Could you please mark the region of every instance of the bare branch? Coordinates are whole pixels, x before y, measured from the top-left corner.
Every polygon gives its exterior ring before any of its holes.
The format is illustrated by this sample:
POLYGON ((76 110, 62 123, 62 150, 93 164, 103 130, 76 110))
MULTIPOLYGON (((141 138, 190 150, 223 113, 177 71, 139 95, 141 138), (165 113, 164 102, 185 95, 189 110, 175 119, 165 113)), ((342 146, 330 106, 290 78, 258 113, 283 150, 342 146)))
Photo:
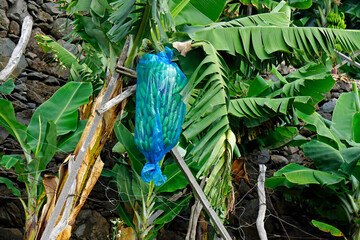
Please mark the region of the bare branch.
POLYGON ((190 184, 190 185, 203 206, 205 210, 212 220, 223 239, 227 240, 231 240, 231 238, 215 211, 211 208, 210 203, 206 197, 198 183, 178 151, 175 146, 171 151, 171 153, 181 170, 190 184))
POLYGON ((32 29, 33 23, 32 17, 30 16, 26 16, 22 25, 21 36, 18 43, 15 48, 6 66, 0 73, 0 84, 4 83, 10 76, 16 68, 20 61, 20 59, 24 52, 29 41, 32 29))
MULTIPOLYGON (((336 65, 335 68, 338 68, 345 64, 347 62, 348 62, 356 67, 360 69, 360 64, 344 54, 336 50, 334 50, 335 53, 343 59, 345 60, 340 64, 336 65)), ((359 56, 360 51, 356 52, 355 52, 353 56, 355 58, 358 54, 359 56)))
POLYGON ((259 167, 260 172, 259 173, 257 187, 258 187, 259 207, 258 218, 257 216, 256 224, 259 236, 261 240, 268 240, 267 235, 264 226, 264 221, 266 209, 266 205, 265 188, 264 186, 265 182, 265 177, 266 167, 264 164, 260 164, 259 167))
POLYGON ((99 114, 102 114, 108 110, 132 95, 136 92, 136 90, 137 84, 130 86, 127 90, 118 95, 107 102, 100 108, 95 111, 99 114))

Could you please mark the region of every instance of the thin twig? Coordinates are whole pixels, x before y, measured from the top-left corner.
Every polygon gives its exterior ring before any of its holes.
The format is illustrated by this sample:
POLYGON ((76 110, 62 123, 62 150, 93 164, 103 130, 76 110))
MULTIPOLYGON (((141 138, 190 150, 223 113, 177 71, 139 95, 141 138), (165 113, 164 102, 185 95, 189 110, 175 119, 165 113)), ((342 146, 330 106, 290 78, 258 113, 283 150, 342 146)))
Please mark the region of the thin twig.
MULTIPOLYGON (((287 237, 287 239, 291 240, 290 239, 290 238, 282 222, 282 221, 279 220, 280 224, 282 227, 287 237)), ((275 211, 274 204, 273 206, 270 196, 269 198, 270 204, 275 213, 278 218, 279 218, 279 216, 276 210, 275 211)))
POLYGON ((220 220, 218 216, 215 211, 211 208, 210 203, 203 192, 201 188, 197 182, 195 178, 178 151, 175 146, 171 151, 171 153, 175 160, 178 165, 185 176, 197 197, 199 199, 208 215, 209 215, 223 239, 227 240, 231 240, 231 238, 229 234, 220 220))
POLYGON ((116 71, 122 74, 133 78, 137 78, 137 74, 136 71, 133 70, 122 66, 117 65, 116 67, 116 71))
POLYGON ((107 102, 100 108, 96 110, 97 114, 102 114, 107 111, 111 108, 115 106, 127 98, 133 95, 136 91, 137 86, 136 84, 131 86, 126 90, 120 94, 113 98, 107 102))
MULTIPOLYGON (((196 232, 196 228, 197 224, 202 208, 202 206, 198 198, 195 201, 195 202, 191 209, 191 213, 190 218, 189 225, 186 237, 185 239, 187 240, 191 240, 195 239, 196 232)), ((205 184, 206 177, 204 177, 201 182, 200 185, 201 188, 203 188, 205 184)))
MULTIPOLYGON (((336 50, 334 50, 335 53, 347 62, 348 62, 356 67, 360 69, 360 64, 357 62, 353 60, 349 57, 342 53, 336 50)), ((356 52, 354 56, 354 57, 358 55, 360 53, 356 52)), ((338 66, 341 67, 338 65, 334 68, 338 68, 338 66)))
POLYGON ((29 41, 32 29, 33 23, 32 17, 30 16, 26 16, 22 25, 21 34, 21 36, 9 60, 7 65, 6 66, 0 73, 0 84, 1 84, 7 80, 16 68, 20 61, 21 57, 23 54, 29 41))
POLYGON ((263 164, 259 164, 259 170, 260 170, 258 178, 258 185, 257 183, 258 189, 259 205, 259 209, 258 216, 256 222, 256 224, 259 236, 261 240, 268 240, 267 235, 264 227, 264 223, 266 208, 266 203, 265 188, 264 186, 265 182, 265 178, 266 166, 263 164))

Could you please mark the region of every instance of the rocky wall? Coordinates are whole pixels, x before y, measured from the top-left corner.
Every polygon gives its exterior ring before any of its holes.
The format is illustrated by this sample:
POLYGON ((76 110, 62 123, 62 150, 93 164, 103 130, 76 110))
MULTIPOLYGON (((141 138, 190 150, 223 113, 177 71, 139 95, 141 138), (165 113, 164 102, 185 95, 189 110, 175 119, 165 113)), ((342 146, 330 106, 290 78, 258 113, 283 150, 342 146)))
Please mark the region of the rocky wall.
MULTIPOLYGON (((28 15, 32 16, 34 21, 32 33, 24 55, 22 56, 19 64, 12 76, 16 86, 15 90, 9 95, 1 95, 0 97, 12 101, 17 119, 20 123, 28 125, 32 115, 36 108, 50 97, 61 86, 66 83, 70 72, 59 67, 50 56, 44 54, 34 38, 37 33, 49 36, 72 53, 77 54, 78 50, 75 44, 67 43, 71 29, 71 19, 67 18, 64 10, 60 9, 58 4, 48 0, 0 0, 0 71, 5 67, 20 37, 23 19, 28 15)), ((77 219, 71 239, 106 239, 110 233, 110 219, 116 215, 116 207, 108 203, 103 190, 99 182, 90 196, 98 204, 91 202, 85 204, 77 219)), ((7 240, 23 239, 24 211, 20 203, 3 184, 0 184, 0 239, 7 240)), ((0 126, 0 154, 21 154, 21 149, 19 145, 9 134, 5 129, 0 126)), ((46 171, 47 174, 56 174, 59 166, 67 155, 58 152, 46 171)), ((16 176, 0 167, 0 176, 12 178, 20 189, 25 189, 21 182, 16 182, 16 176)))

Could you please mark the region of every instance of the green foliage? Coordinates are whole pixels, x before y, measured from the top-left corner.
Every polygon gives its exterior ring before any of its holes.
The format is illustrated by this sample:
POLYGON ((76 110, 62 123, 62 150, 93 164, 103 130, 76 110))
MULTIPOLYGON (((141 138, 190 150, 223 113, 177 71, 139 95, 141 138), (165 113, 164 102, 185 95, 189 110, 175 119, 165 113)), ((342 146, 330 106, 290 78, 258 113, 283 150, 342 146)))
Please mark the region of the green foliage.
POLYGON ((8 80, 4 82, 4 83, 0 85, 0 93, 8 95, 12 92, 15 88, 14 80, 12 79, 8 79, 8 80))
POLYGON ((226 0, 172 0, 168 2, 171 10, 171 13, 175 20, 176 25, 188 24, 195 25, 208 25, 212 23, 217 21, 225 5, 226 0))
MULTIPOLYGON (((359 182, 360 176, 358 172, 360 156, 360 145, 354 139, 354 133, 358 131, 360 125, 353 125, 358 123, 357 118, 360 108, 355 107, 358 95, 356 87, 353 93, 345 93, 338 99, 333 116, 332 122, 323 120, 319 114, 315 113, 309 115, 299 111, 296 114, 306 123, 317 132, 317 137, 302 146, 305 155, 313 160, 316 170, 307 168, 296 164, 291 164, 286 166, 274 174, 274 177, 267 179, 267 187, 272 188, 279 188, 292 199, 311 203, 318 213, 331 220, 338 220, 333 225, 341 227, 346 234, 353 237, 353 239, 359 239, 359 232, 356 225, 359 220, 359 182), (299 194, 303 194, 304 198, 298 198, 299 194), (340 124, 344 121, 344 125, 340 124)), ((320 229, 331 232, 333 234, 341 234, 340 230, 335 229, 330 225, 315 222, 315 225, 320 229)))
POLYGON ((333 226, 332 225, 321 222, 314 220, 312 220, 311 223, 320 230, 325 232, 329 232, 332 235, 338 237, 344 236, 344 235, 340 230, 333 226))
POLYGON ((180 170, 175 163, 166 165, 163 173, 168 176, 168 181, 162 185, 154 189, 154 182, 146 183, 140 177, 142 167, 147 162, 145 158, 137 148, 134 142, 134 136, 123 124, 117 123, 114 129, 120 145, 115 149, 120 149, 121 153, 125 150, 128 156, 129 162, 121 161, 113 167, 113 171, 106 175, 117 179, 116 183, 118 188, 120 200, 131 206, 135 214, 138 223, 136 228, 131 219, 132 219, 126 211, 124 205, 119 206, 118 210, 120 215, 128 225, 133 227, 136 232, 138 237, 142 239, 152 239, 157 235, 157 230, 170 221, 183 209, 187 206, 191 196, 183 197, 178 200, 172 201, 168 201, 169 193, 174 194, 188 185, 186 178, 182 175, 180 170), (150 219, 158 209, 164 211, 161 215, 151 221, 150 219), (137 213, 136 203, 141 208, 137 213))
MULTIPOLYGON (((82 105, 88 102, 89 97, 93 91, 90 83, 70 82, 58 90, 52 97, 37 108, 33 115, 30 123, 28 127, 21 124, 16 120, 12 103, 6 100, 0 98, 0 123, 20 144, 25 156, 25 160, 19 155, 5 155, 1 157, 0 165, 7 169, 13 168, 14 172, 18 175, 18 179, 26 185, 27 195, 23 200, 19 191, 14 186, 10 180, 5 178, 1 178, 0 182, 5 183, 9 189, 11 189, 14 194, 19 197, 24 207, 27 221, 29 216, 38 214, 43 202, 39 200, 42 193, 41 186, 41 173, 45 170, 47 165, 51 160, 57 150, 57 137, 71 132, 77 130, 77 109, 82 105), (24 199, 28 199, 26 205, 24 199)), ((67 146, 63 142, 61 146, 67 146)))

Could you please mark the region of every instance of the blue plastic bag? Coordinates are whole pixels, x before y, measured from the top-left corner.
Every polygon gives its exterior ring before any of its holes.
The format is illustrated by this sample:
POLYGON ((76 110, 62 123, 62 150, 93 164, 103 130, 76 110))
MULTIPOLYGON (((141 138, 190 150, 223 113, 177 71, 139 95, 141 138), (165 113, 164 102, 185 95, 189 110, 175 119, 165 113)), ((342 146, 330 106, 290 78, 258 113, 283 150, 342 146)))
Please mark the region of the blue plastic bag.
POLYGON ((152 54, 146 54, 140 60, 136 68, 137 72, 136 108, 135 125, 135 143, 137 147, 144 155, 148 161, 144 166, 141 173, 141 177, 146 182, 153 180, 155 185, 158 186, 166 182, 167 178, 160 170, 159 163, 168 152, 178 143, 181 131, 181 126, 184 121, 186 110, 186 105, 182 100, 180 93, 187 83, 186 77, 176 64, 170 61, 174 53, 169 48, 165 47, 165 52, 161 52, 156 55, 152 54))

